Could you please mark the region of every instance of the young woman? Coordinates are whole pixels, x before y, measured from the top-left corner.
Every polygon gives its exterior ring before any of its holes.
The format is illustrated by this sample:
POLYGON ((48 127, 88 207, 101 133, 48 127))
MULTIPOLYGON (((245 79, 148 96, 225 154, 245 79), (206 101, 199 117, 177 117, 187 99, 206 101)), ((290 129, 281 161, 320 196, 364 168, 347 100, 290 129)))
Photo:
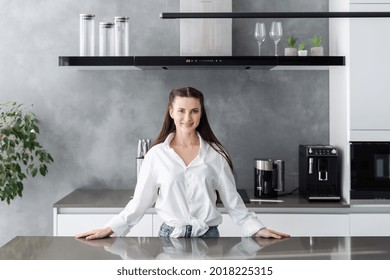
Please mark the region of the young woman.
POLYGON ((215 136, 209 124, 204 104, 204 98, 202 92, 190 87, 171 90, 167 110, 161 131, 145 157, 141 168, 133 198, 121 212, 110 220, 105 228, 90 231, 75 236, 79 238, 94 239, 107 237, 113 234, 120 236, 126 235, 130 230, 143 216, 146 211, 154 205, 156 212, 164 222, 161 226, 159 236, 164 237, 219 237, 218 226, 222 221, 222 216, 216 205, 217 191, 224 206, 232 218, 241 228, 244 236, 249 236, 281 239, 290 235, 266 228, 257 218, 255 214, 248 211, 236 189, 232 161, 225 149, 215 136))

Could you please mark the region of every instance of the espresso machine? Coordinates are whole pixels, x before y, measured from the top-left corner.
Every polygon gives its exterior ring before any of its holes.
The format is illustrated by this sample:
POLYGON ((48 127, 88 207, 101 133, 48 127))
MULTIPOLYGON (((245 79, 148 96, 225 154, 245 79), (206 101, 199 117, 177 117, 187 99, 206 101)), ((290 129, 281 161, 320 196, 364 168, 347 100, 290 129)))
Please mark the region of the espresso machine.
POLYGON ((340 199, 341 192, 339 180, 339 157, 337 149, 329 145, 299 145, 299 193, 310 201, 339 201, 340 199))
POLYGON ((254 176, 254 196, 260 198, 276 198, 279 192, 284 191, 284 160, 262 159, 255 159, 254 176))

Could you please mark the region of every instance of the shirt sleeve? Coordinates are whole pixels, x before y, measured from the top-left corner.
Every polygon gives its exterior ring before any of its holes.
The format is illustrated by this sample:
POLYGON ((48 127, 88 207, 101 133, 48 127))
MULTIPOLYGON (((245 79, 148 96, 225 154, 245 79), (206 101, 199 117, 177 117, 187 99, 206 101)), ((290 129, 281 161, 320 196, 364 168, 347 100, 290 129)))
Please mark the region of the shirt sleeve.
POLYGON ((221 170, 219 178, 218 190, 220 195, 221 200, 224 206, 227 210, 229 214, 232 218, 241 228, 243 236, 247 237, 251 236, 256 233, 260 229, 265 227, 257 218, 255 212, 249 212, 244 203, 241 197, 237 191, 234 177, 229 165, 226 160, 222 156, 221 170))
POLYGON ((145 156, 139 174, 133 198, 128 203, 124 209, 119 214, 114 216, 106 225, 106 227, 111 227, 112 231, 118 236, 125 236, 129 232, 131 228, 139 222, 145 213, 155 202, 157 198, 157 186, 153 170, 153 160, 152 149, 145 156))

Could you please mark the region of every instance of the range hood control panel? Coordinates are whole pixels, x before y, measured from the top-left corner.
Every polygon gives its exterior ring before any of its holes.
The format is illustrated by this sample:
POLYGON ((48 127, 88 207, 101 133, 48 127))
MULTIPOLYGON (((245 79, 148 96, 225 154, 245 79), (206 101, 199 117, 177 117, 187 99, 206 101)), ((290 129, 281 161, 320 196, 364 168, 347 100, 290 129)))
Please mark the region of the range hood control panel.
POLYGON ((201 59, 203 58, 186 58, 185 62, 189 64, 191 64, 196 63, 194 64, 201 63, 223 63, 223 60, 221 59, 217 59, 205 58, 201 59))

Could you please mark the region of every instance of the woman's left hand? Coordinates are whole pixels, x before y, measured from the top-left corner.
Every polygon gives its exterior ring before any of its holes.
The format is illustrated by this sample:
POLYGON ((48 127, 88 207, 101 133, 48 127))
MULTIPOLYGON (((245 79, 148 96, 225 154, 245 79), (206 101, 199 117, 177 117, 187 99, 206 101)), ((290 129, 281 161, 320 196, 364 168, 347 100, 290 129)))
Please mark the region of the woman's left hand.
POLYGON ((290 237, 290 235, 285 233, 280 232, 273 230, 265 228, 263 228, 261 229, 252 236, 255 237, 272 238, 279 239, 287 237, 290 237))

